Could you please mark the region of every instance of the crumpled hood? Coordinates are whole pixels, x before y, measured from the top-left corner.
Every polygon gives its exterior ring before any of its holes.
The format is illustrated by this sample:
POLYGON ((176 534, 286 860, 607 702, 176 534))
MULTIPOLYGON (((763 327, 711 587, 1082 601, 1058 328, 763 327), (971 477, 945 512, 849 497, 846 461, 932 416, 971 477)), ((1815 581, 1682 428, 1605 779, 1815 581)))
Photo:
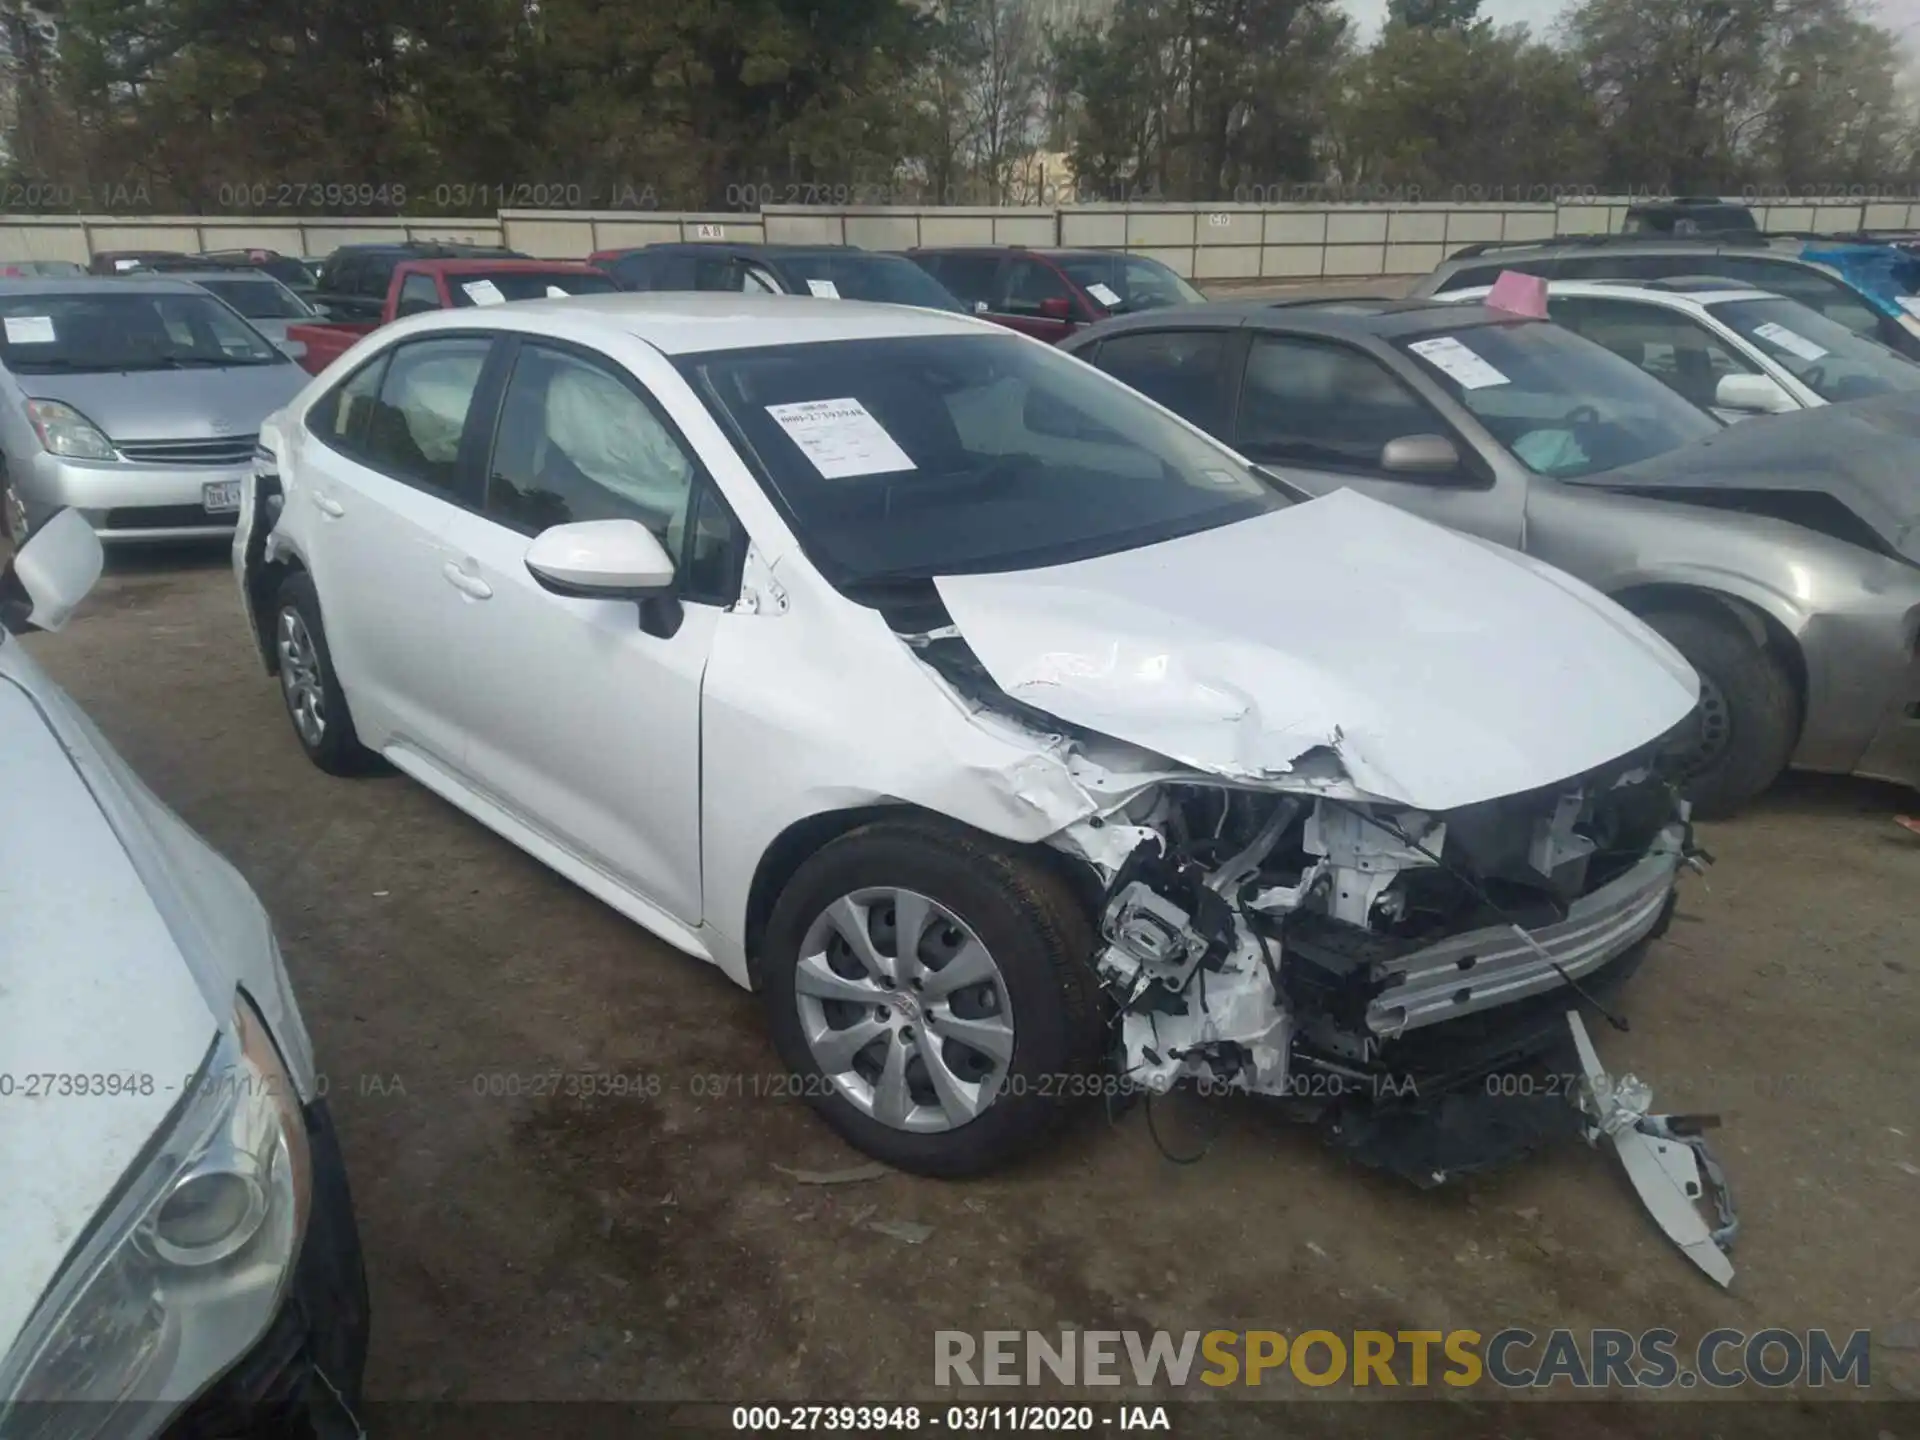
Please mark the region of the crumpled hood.
POLYGON ((1633 465, 1565 483, 1639 491, 1683 501, 1687 490, 1760 490, 1824 495, 1841 504, 1896 553, 1920 565, 1920 396, 1906 394, 1843 402, 1787 414, 1750 418, 1697 442, 1633 465))
POLYGON ((311 378, 297 363, 237 365, 226 368, 63 374, 24 374, 15 376, 16 383, 31 398, 57 400, 74 407, 114 441, 198 440, 257 434, 265 417, 295 397, 311 378))
POLYGON ((0 672, 0 794, 6 794, 9 820, 0 824, 0 1066, 13 1084, 0 1112, 0 1355, 10 1346, 90 1220, 174 1108, 215 1038, 217 1021, 159 911, 62 745, 29 695, 0 672), (75 1076, 118 1077, 123 1093, 86 1097, 60 1091, 75 1076))
POLYGON ((1011 697, 1070 722, 1227 778, 1258 780, 1282 776, 1309 750, 1332 748, 1357 787, 1431 813, 1540 787, 1604 764, 1654 740, 1685 718, 1697 700, 1698 680, 1679 654, 1639 621, 1577 579, 1345 490, 1248 521, 1118 554, 1038 570, 940 578, 935 582, 953 622, 998 686, 1011 697))

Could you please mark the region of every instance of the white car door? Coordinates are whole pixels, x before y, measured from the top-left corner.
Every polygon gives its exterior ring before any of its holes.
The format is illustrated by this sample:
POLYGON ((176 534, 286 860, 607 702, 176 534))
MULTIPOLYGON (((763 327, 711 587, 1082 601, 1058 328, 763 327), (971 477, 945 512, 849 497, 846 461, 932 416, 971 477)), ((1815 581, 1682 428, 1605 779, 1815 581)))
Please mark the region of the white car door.
POLYGON ((311 508, 298 523, 320 601, 328 645, 363 743, 379 751, 394 745, 414 748, 458 768, 462 733, 453 713, 464 679, 446 665, 446 633, 464 598, 438 544, 461 496, 459 449, 467 415, 491 346, 491 336, 466 334, 423 339, 397 346, 363 367, 308 413, 308 431, 287 504, 311 508))
POLYGON ((700 922, 700 693, 713 633, 738 583, 738 529, 687 444, 640 382, 612 359, 575 347, 527 338, 519 343, 502 395, 481 508, 456 514, 442 539, 448 558, 486 587, 458 613, 447 653, 470 687, 460 708, 466 735, 466 769, 475 784, 524 823, 690 927, 700 922), (678 598, 650 604, 566 596, 542 588, 524 563, 531 537, 556 524, 634 518, 655 531, 680 569, 678 598))

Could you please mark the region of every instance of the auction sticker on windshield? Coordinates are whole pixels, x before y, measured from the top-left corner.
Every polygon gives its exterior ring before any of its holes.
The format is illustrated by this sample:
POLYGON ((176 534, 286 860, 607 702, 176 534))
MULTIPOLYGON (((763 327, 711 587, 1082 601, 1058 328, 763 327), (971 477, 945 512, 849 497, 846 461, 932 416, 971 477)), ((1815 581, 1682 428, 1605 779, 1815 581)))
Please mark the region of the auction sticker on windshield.
POLYGON ((504 303, 505 297, 496 284, 489 278, 464 283, 461 288, 475 305, 488 305, 504 303))
POLYGON ((39 344, 52 343, 57 339, 51 316, 6 316, 4 322, 6 338, 9 344, 39 344))
POLYGON ((1811 340, 1776 322, 1769 322, 1755 327, 1755 335, 1771 342, 1779 348, 1808 361, 1816 361, 1828 356, 1828 350, 1811 340))
POLYGON ((914 470, 918 468, 884 428, 856 398, 847 398, 768 405, 766 410, 808 458, 823 478, 836 479, 914 470))
POLYGON ((841 298, 836 285, 832 280, 822 279, 808 279, 806 283, 810 294, 818 298, 841 298))
POLYGON ((1116 307, 1122 303, 1121 298, 1113 289, 1103 283, 1095 283, 1087 286, 1087 293, 1104 306, 1111 308, 1116 307))
POLYGON ((1453 336, 1440 336, 1410 343, 1408 349, 1433 365, 1465 389, 1474 390, 1508 383, 1510 378, 1453 336))

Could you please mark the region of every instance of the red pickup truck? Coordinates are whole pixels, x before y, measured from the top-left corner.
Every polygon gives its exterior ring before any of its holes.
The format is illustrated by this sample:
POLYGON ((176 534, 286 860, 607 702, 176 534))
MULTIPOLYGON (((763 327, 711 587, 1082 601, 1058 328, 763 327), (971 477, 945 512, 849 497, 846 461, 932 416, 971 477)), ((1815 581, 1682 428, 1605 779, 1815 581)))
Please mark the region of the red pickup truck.
POLYGON ((487 305, 516 300, 616 292, 619 287, 601 270, 578 262, 475 258, 404 261, 395 267, 380 318, 372 321, 327 321, 288 326, 287 340, 304 342, 305 352, 299 363, 311 373, 319 374, 363 337, 387 322, 426 311, 487 305))

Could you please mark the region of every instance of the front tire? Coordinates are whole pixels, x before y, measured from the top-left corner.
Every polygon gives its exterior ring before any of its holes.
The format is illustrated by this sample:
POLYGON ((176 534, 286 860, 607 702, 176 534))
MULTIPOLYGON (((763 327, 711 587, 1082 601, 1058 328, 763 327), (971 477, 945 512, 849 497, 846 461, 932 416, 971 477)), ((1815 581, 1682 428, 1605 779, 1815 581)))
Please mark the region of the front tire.
POLYGON ((1092 968, 1093 930, 1083 909, 1060 878, 1002 843, 950 823, 915 819, 867 824, 830 843, 801 866, 775 904, 762 948, 764 996, 775 1047, 809 1104, 854 1147, 902 1170, 945 1178, 979 1173, 1006 1164, 1052 1134, 1100 1085, 1102 1017, 1092 968))
POLYGON ((1729 815, 1766 790, 1786 767, 1797 738, 1800 706, 1794 682, 1774 652, 1756 642, 1735 619, 1682 610, 1647 615, 1645 622, 1676 647, 1700 675, 1701 706, 1676 735, 1665 756, 1670 775, 1701 816, 1711 818, 1729 815))
POLYGON ((309 575, 299 571, 286 578, 276 597, 273 636, 282 694, 295 735, 310 760, 322 770, 335 775, 357 774, 369 768, 375 757, 358 740, 347 701, 332 664, 316 590, 309 575))

